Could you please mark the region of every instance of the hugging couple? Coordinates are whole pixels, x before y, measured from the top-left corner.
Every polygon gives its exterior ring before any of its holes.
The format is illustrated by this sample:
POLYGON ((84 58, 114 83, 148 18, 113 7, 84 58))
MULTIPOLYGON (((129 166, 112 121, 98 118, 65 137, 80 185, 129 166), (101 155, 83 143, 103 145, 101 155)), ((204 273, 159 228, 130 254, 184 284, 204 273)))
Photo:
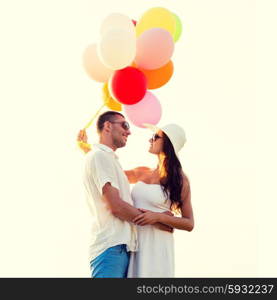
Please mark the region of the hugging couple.
POLYGON ((90 148, 85 130, 80 131, 77 139, 81 148, 86 152, 84 170, 84 182, 87 200, 92 216, 91 240, 89 251, 91 278, 109 278, 174 277, 174 248, 173 229, 191 231, 194 226, 194 222, 189 181, 182 169, 178 154, 186 141, 185 132, 181 127, 175 124, 169 124, 161 128, 145 123, 154 133, 149 142, 149 153, 157 156, 157 166, 154 170, 146 166, 142 166, 129 170, 123 170, 115 153, 117 149, 126 146, 128 137, 131 133, 129 124, 121 113, 114 111, 107 111, 99 116, 97 122, 97 130, 99 137, 99 143, 90 148), (135 185, 130 192, 130 183, 135 185))

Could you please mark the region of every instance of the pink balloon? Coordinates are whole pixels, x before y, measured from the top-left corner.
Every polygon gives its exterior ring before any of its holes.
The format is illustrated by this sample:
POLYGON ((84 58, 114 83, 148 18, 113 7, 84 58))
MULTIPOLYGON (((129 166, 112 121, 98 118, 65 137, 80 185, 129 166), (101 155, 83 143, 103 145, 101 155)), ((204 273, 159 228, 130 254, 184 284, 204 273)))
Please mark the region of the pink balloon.
POLYGON ((141 124, 146 123, 147 123, 155 125, 160 121, 161 117, 162 110, 161 105, 159 101, 154 94, 149 91, 147 91, 143 99, 139 102, 135 104, 131 105, 124 105, 124 110, 128 118, 134 125, 138 127, 144 128, 146 127, 141 124))
POLYGON ((163 66, 168 63, 173 54, 174 48, 174 41, 171 34, 167 30, 160 28, 152 28, 147 30, 140 35, 137 40, 137 50, 135 60, 136 65, 140 68, 147 69, 157 69, 163 66))

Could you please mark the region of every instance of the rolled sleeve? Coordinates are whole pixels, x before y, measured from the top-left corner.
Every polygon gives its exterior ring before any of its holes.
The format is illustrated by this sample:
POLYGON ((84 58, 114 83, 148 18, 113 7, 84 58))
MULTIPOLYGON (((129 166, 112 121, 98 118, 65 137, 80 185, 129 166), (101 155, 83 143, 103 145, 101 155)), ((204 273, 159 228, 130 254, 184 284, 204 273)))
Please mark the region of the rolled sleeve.
POLYGON ((96 152, 91 161, 91 166, 92 176, 95 183, 101 195, 103 193, 102 190, 103 186, 107 183, 110 183, 114 188, 119 189, 119 187, 118 178, 116 174, 116 170, 114 166, 113 159, 110 153, 106 153, 101 151, 97 152, 96 152))

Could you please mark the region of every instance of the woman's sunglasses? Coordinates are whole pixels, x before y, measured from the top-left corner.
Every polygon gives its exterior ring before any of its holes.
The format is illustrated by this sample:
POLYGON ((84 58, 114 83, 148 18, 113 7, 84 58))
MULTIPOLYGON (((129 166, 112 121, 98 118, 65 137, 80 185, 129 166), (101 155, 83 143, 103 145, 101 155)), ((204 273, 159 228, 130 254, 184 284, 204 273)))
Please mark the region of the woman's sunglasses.
POLYGON ((157 134, 154 134, 151 139, 153 140, 151 141, 156 141, 157 139, 162 138, 162 137, 157 134))
POLYGON ((130 126, 128 122, 126 121, 110 121, 110 123, 116 123, 121 124, 122 128, 125 130, 129 130, 130 128, 130 126))

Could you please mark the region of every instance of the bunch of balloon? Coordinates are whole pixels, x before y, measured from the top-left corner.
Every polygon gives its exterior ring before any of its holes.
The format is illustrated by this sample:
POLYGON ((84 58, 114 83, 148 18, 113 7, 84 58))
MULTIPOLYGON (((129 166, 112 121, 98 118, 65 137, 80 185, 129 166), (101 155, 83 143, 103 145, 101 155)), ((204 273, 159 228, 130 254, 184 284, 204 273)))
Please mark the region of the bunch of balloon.
POLYGON ((160 121, 162 113, 162 108, 160 103, 156 96, 148 90, 156 89, 165 85, 173 75, 174 67, 171 59, 174 51, 175 42, 177 42, 180 37, 182 30, 181 22, 177 15, 167 9, 159 7, 148 9, 137 22, 120 13, 114 13, 106 17, 103 22, 100 29, 100 40, 98 44, 91 44, 85 50, 83 56, 83 64, 87 73, 92 79, 103 83, 103 102, 102 107, 106 106, 110 109, 120 111, 123 109, 131 123, 139 127, 144 128, 143 123, 148 123, 156 125, 160 121))

